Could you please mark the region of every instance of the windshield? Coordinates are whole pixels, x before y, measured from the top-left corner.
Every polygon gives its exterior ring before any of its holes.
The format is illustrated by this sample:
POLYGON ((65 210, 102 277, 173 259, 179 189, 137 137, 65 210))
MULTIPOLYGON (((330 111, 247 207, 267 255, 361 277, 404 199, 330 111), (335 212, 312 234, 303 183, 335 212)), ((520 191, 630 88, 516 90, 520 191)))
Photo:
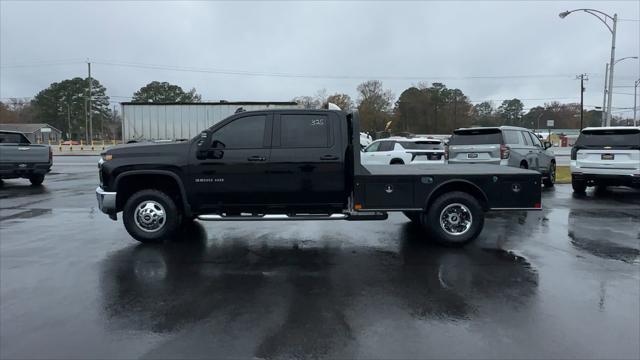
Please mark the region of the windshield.
POLYGON ((469 130, 456 130, 450 140, 448 145, 466 145, 489 144, 502 144, 503 142, 502 135, 500 129, 473 129, 469 130))
POLYGON ((640 147, 640 130, 634 129, 612 129, 610 130, 587 130, 582 132, 576 143, 576 146, 609 146, 640 147))

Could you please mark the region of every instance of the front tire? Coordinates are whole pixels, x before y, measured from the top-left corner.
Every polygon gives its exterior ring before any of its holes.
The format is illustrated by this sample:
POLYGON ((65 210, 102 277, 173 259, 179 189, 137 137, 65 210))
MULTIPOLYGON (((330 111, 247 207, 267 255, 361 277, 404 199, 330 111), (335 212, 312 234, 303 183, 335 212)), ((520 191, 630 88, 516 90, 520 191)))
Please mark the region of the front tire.
POLYGON ((156 243, 164 241, 174 235, 179 227, 180 223, 180 213, 173 199, 163 192, 151 189, 137 191, 126 202, 123 210, 123 222, 128 233, 135 239, 143 243, 156 243))
POLYGON ((422 223, 431 237, 437 242, 443 245, 460 247, 467 244, 475 239, 480 233, 483 227, 484 221, 484 211, 481 205, 477 199, 468 193, 456 191, 457 192, 446 193, 438 197, 431 205, 426 213, 424 213, 422 223))
POLYGON ((583 180, 576 180, 573 176, 572 179, 572 184, 573 192, 576 193, 580 194, 584 194, 586 190, 586 182, 583 180))
POLYGON ((29 177, 29 181, 30 181, 32 186, 39 186, 43 183, 44 179, 44 175, 33 175, 29 177))

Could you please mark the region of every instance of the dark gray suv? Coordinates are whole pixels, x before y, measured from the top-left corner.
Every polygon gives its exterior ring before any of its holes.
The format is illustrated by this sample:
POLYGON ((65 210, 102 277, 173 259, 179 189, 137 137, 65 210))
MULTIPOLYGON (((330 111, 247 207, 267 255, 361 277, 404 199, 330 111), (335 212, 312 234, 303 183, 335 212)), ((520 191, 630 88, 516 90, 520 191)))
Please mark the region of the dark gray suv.
POLYGON ((549 149, 552 145, 547 142, 543 143, 537 136, 527 129, 518 127, 506 126, 490 127, 464 128, 455 130, 449 141, 448 152, 448 163, 453 164, 469 163, 480 164, 491 164, 524 168, 536 170, 542 174, 544 184, 549 187, 554 185, 556 172, 556 161, 553 151, 549 149))

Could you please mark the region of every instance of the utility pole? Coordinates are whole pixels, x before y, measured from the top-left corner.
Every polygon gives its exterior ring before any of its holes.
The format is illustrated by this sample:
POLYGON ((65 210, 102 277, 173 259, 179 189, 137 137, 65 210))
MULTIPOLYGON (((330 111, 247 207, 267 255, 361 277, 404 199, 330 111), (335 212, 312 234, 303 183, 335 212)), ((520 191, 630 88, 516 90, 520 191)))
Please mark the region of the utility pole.
POLYGON ((89 141, 88 140, 89 135, 88 134, 88 124, 87 107, 87 100, 86 97, 84 102, 85 118, 85 142, 89 141))
POLYGON ((67 135, 67 140, 70 140, 71 134, 71 130, 70 113, 70 106, 68 102, 66 103, 65 103, 67 107, 68 128, 67 135))
POLYGON ((587 74, 581 74, 576 77, 576 79, 580 79, 581 94, 580 95, 581 100, 580 101, 581 108, 580 113, 580 130, 584 129, 583 128, 584 108, 584 92, 585 90, 584 85, 584 81, 588 79, 587 74))
POLYGON ((606 64, 605 77, 603 95, 603 102, 601 118, 601 126, 605 127, 606 123, 606 107, 607 101, 606 103, 607 97, 607 84, 609 67, 609 63, 606 64))
MULTIPOLYGON (((88 77, 89 83, 88 90, 89 88, 88 103, 88 110, 89 128, 90 140, 93 140, 92 125, 92 88, 91 67, 91 63, 87 61, 88 67, 88 77)), ((89 139, 87 139, 87 142, 89 142, 89 139)))

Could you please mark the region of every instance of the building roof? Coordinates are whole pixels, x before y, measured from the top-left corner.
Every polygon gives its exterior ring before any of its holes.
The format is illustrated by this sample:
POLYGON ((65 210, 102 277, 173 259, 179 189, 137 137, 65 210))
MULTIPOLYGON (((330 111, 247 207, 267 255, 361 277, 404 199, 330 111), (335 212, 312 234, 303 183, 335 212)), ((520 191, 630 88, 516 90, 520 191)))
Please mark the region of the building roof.
POLYGON ((59 132, 61 132, 60 130, 48 124, 44 123, 31 124, 17 123, 6 123, 4 124, 0 124, 0 130, 4 130, 18 132, 27 134, 34 133, 43 128, 47 127, 59 132))

